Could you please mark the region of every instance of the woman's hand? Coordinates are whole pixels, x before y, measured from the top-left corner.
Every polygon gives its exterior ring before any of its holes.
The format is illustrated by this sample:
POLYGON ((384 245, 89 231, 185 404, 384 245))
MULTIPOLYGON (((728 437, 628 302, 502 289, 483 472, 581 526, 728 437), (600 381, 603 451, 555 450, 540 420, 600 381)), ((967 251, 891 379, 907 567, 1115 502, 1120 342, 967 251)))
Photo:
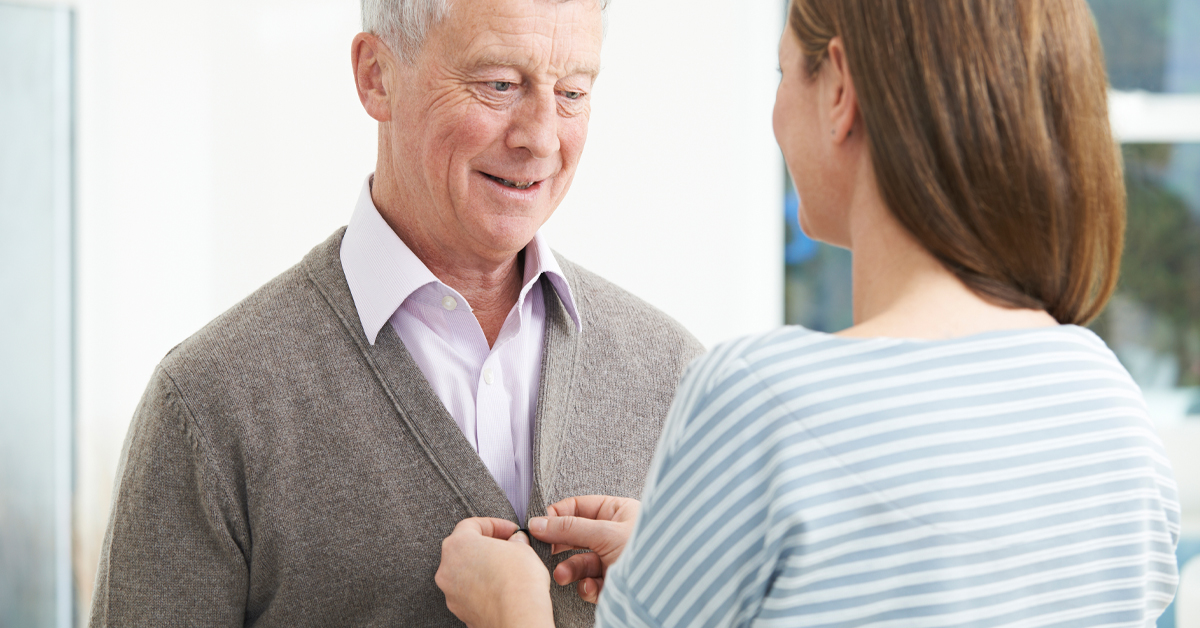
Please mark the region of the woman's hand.
POLYGON ((459 523, 451 535, 443 541, 441 562, 435 577, 436 584, 445 593, 448 609, 471 628, 553 627, 552 607, 549 595, 550 577, 542 561, 530 547, 524 533, 516 533, 518 526, 510 521, 485 518, 471 518, 459 523))
POLYGON ((577 591, 581 599, 593 603, 597 603, 607 570, 620 556, 632 532, 640 507, 638 500, 606 496, 586 496, 565 499, 547 508, 547 517, 534 517, 529 520, 529 531, 538 539, 551 544, 553 554, 574 549, 587 549, 591 552, 575 555, 562 562, 554 571, 554 580, 561 585, 577 582, 577 591))

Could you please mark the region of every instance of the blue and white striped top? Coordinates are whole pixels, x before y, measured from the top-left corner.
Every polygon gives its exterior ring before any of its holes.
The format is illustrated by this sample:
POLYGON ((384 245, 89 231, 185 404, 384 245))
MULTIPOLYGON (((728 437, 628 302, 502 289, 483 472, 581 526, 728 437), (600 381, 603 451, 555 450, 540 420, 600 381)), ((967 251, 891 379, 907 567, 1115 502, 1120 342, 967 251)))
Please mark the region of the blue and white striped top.
POLYGON ((1100 338, 1077 326, 998 332, 945 341, 844 338, 793 327, 723 345, 690 366, 678 392, 647 481, 641 515, 622 557, 608 572, 597 614, 599 626, 1080 626, 1148 626, 1172 600, 1178 579, 1174 553, 1180 522, 1175 483, 1138 388, 1100 338))

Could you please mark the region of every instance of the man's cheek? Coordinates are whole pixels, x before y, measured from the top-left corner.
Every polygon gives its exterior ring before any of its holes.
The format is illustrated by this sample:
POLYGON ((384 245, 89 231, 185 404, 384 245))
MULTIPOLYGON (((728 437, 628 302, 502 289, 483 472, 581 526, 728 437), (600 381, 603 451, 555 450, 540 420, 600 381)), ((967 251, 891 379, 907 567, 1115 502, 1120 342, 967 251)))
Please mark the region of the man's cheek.
POLYGON ((572 123, 565 128, 560 137, 561 150, 564 170, 573 170, 580 160, 588 135, 588 116, 582 116, 579 120, 572 119, 572 123))

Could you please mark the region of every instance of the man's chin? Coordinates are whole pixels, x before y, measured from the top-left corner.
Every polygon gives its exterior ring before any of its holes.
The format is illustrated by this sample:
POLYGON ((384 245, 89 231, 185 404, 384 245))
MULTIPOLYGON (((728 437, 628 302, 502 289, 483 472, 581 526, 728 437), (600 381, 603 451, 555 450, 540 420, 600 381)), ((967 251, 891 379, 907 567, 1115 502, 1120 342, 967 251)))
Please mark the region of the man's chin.
POLYGON ((490 217, 486 224, 481 225, 476 239, 488 249, 497 252, 498 256, 508 259, 527 247, 534 239, 538 230, 544 222, 528 216, 495 215, 490 217))

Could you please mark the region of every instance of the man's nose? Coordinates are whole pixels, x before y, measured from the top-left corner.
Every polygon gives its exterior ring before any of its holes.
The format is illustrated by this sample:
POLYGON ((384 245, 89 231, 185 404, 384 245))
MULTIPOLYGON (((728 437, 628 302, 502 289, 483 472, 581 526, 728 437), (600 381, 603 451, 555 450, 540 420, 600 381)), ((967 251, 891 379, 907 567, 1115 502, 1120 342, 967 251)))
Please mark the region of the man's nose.
POLYGON ((525 148, 536 158, 541 159, 551 157, 559 151, 560 147, 558 128, 559 119, 556 95, 552 89, 547 92, 540 91, 528 93, 514 112, 508 139, 508 147, 516 149, 525 148))

